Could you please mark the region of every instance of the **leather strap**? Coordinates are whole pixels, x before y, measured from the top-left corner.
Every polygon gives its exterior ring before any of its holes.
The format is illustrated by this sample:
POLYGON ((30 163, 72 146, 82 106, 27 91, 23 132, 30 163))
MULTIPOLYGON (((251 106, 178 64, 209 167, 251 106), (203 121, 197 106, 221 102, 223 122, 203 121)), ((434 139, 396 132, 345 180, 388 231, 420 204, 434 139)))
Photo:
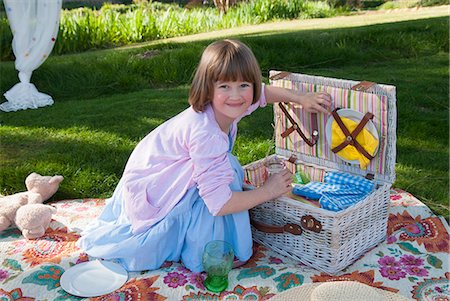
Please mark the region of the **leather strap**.
POLYGON ((367 91, 375 85, 377 84, 375 82, 363 81, 357 84, 352 87, 351 86, 351 90, 362 91, 364 92, 367 91))
POLYGON ((282 138, 285 138, 290 135, 293 131, 297 131, 298 133, 301 137, 308 145, 312 147, 313 146, 317 143, 319 137, 318 132, 318 127, 317 114, 312 112, 311 117, 312 129, 312 134, 310 139, 309 140, 301 130, 299 126, 295 121, 283 104, 284 103, 278 102, 279 106, 292 125, 292 126, 285 130, 281 135, 282 138))
POLYGON ((282 72, 279 72, 269 77, 270 80, 278 80, 283 79, 292 73, 290 72, 284 71, 280 71, 282 72))
POLYGON ((373 119, 374 115, 369 112, 366 113, 360 122, 354 130, 350 133, 348 129, 345 126, 337 112, 340 108, 336 108, 336 109, 332 111, 332 115, 340 128, 346 137, 346 139, 340 144, 332 149, 333 153, 337 153, 348 145, 354 146, 360 153, 364 155, 367 159, 372 160, 374 157, 367 152, 364 147, 359 144, 356 138, 360 133, 368 122, 369 120, 373 119))
POLYGON ((253 219, 251 219, 251 223, 253 227, 262 232, 269 233, 283 233, 287 232, 290 233, 294 235, 300 235, 302 234, 302 230, 300 225, 295 224, 291 223, 288 223, 283 226, 277 226, 265 224, 257 221, 253 219))

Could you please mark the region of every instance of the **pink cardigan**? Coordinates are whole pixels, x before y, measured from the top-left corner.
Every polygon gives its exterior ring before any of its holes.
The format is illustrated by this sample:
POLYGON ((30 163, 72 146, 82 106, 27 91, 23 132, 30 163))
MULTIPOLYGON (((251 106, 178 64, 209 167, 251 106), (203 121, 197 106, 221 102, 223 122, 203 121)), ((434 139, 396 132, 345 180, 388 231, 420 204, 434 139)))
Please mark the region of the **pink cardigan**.
MULTIPOLYGON (((233 180, 234 173, 229 162, 227 153, 230 147, 228 137, 219 127, 215 119, 212 107, 209 105, 204 112, 198 113, 190 107, 162 124, 151 132, 140 141, 130 156, 125 168, 122 180, 125 207, 125 211, 132 225, 133 233, 137 234, 143 232, 166 216, 171 209, 180 201, 188 189, 197 184, 201 196, 211 214, 216 215, 231 196, 229 185, 233 180)), ((257 103, 251 105, 245 113, 233 123, 230 133, 233 143, 236 137, 237 124, 242 117, 250 114, 259 107, 264 107, 266 103, 263 86, 261 96, 257 103)))

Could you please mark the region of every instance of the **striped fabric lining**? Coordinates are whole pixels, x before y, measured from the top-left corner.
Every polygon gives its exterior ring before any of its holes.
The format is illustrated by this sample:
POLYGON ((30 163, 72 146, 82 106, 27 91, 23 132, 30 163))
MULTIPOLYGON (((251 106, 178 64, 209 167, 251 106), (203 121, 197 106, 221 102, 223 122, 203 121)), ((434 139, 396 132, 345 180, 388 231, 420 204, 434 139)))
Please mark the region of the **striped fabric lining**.
MULTIPOLYGON (((350 108, 364 114, 369 111, 374 114, 373 122, 378 132, 380 139, 380 143, 378 152, 367 168, 367 172, 378 174, 384 174, 385 170, 386 143, 387 131, 387 121, 388 101, 387 96, 322 85, 317 84, 303 83, 293 80, 283 79, 281 80, 272 81, 272 85, 283 87, 302 92, 326 92, 330 94, 333 100, 331 109, 338 108, 350 108)), ((306 144, 297 133, 293 133, 286 138, 282 138, 280 134, 287 128, 291 126, 289 121, 278 107, 274 106, 275 129, 276 133, 275 143, 277 147, 291 150, 308 155, 335 162, 345 162, 331 151, 331 147, 327 143, 327 138, 325 132, 325 127, 328 119, 333 117, 330 115, 318 114, 319 136, 319 141, 315 146, 311 147, 306 144)), ((288 104, 287 109, 309 138, 310 134, 311 122, 310 114, 305 112, 301 108, 288 104)))
MULTIPOLYGON (((244 168, 245 175, 244 176, 247 183, 255 187, 261 187, 268 176, 267 170, 263 163, 263 160, 256 162, 250 164, 244 168)), ((297 172, 301 172, 311 181, 323 182, 326 174, 326 170, 302 164, 295 164, 285 161, 286 167, 294 174, 297 172)))
POLYGON ((245 174, 244 175, 245 181, 255 187, 259 187, 263 185, 264 181, 267 179, 268 175, 267 170, 263 163, 261 162, 257 162, 245 167, 244 170, 245 174))

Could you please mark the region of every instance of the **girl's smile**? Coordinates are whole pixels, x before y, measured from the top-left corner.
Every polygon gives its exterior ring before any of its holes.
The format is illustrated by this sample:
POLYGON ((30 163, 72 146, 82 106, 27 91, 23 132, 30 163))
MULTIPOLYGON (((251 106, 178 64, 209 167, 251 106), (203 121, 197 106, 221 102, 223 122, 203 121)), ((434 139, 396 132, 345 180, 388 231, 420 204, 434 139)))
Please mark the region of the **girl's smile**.
POLYGON ((212 104, 216 120, 222 130, 228 134, 229 128, 233 121, 244 113, 252 103, 253 99, 253 84, 245 81, 217 81, 214 85, 212 104))

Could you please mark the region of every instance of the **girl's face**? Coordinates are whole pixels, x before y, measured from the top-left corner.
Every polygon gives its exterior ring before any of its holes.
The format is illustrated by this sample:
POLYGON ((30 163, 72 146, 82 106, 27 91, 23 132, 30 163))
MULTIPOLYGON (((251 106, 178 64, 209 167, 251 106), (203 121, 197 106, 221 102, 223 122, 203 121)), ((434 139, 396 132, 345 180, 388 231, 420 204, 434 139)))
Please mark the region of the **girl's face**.
POLYGON ((253 83, 242 81, 216 81, 214 85, 212 104, 216 120, 224 133, 228 133, 230 126, 235 119, 241 116, 250 106, 253 100, 253 83))

